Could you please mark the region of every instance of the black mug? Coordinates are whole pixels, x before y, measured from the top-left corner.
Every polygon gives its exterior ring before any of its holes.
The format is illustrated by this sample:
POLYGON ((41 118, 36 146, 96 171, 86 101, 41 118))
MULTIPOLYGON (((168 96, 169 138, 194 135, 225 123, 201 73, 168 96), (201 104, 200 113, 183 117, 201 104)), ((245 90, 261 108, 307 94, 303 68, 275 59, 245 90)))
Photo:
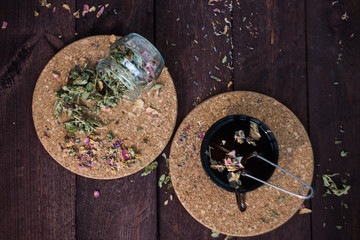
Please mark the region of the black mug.
MULTIPOLYGON (((245 198, 245 194, 258 188, 264 184, 245 176, 240 176, 241 184, 237 189, 231 186, 227 178, 227 170, 220 172, 216 169, 211 168, 209 153, 211 151, 212 160, 221 161, 226 157, 226 151, 230 151, 234 150, 241 156, 246 156, 256 151, 261 156, 267 159, 276 165, 278 161, 278 146, 275 137, 269 128, 264 123, 257 119, 246 115, 233 115, 222 118, 211 126, 206 133, 202 142, 201 149, 201 159, 202 165, 206 173, 215 184, 223 189, 236 194, 236 199, 239 210, 243 212, 246 210, 245 198), (240 144, 235 142, 234 137, 235 131, 243 130, 246 136, 249 136, 250 128, 250 122, 255 123, 258 127, 261 138, 256 142, 256 146, 246 143, 240 144)), ((266 182, 272 175, 275 169, 276 168, 258 158, 254 157, 248 159, 244 165, 246 173, 262 180, 266 182)))

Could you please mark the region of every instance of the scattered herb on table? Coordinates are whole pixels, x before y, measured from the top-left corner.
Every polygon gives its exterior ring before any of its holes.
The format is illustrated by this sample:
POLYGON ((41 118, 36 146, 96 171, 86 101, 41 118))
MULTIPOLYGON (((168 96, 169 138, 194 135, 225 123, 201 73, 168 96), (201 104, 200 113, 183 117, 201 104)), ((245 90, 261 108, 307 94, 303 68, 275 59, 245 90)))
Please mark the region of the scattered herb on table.
POLYGON ((334 182, 332 178, 340 174, 337 173, 329 175, 330 174, 324 174, 322 175, 323 181, 323 186, 327 188, 327 191, 323 194, 323 198, 324 197, 329 194, 333 194, 337 196, 340 196, 348 194, 348 192, 350 189, 351 188, 350 185, 342 184, 343 189, 339 189, 335 182, 334 182))
POLYGON ((141 175, 141 176, 145 176, 149 174, 154 170, 157 168, 158 164, 158 163, 159 162, 155 161, 153 162, 147 166, 145 168, 142 174, 141 175))
POLYGON ((280 202, 284 202, 285 198, 285 196, 281 196, 283 197, 279 197, 278 200, 280 202))
POLYGON ((340 155, 342 156, 340 157, 347 157, 348 153, 349 152, 341 151, 340 155))
POLYGON ((163 184, 167 184, 170 180, 170 176, 165 174, 162 174, 159 179, 158 181, 158 185, 161 189, 163 185, 163 184))
POLYGON ((220 233, 213 230, 212 229, 211 237, 215 238, 219 237, 220 233))

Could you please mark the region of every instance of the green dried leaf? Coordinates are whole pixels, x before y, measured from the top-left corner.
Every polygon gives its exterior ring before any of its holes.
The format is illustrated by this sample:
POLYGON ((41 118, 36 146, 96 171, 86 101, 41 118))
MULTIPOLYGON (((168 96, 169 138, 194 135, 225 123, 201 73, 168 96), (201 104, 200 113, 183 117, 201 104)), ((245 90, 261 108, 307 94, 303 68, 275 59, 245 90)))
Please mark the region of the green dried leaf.
POLYGON ((169 159, 167 157, 166 153, 162 153, 162 157, 165 159, 166 163, 166 167, 169 168, 169 159))
POLYGON ((227 56, 224 56, 224 57, 222 60, 223 65, 227 60, 227 56))
POLYGON ((160 89, 165 86, 163 85, 165 84, 160 83, 159 84, 155 84, 151 89, 151 90, 155 90, 160 89))
POLYGON ((343 142, 338 140, 337 140, 336 139, 335 144, 341 144, 343 142))
POLYGON ((54 116, 56 120, 60 115, 61 115, 63 107, 61 101, 59 100, 57 100, 55 104, 55 108, 54 113, 55 111, 54 116))
POLYGON ((113 137, 109 131, 106 136, 108 139, 112 141, 113 139, 113 137))
POLYGON ((323 181, 323 185, 328 188, 325 194, 322 195, 325 196, 332 193, 337 196, 340 196, 348 194, 348 190, 349 191, 351 187, 348 185, 343 184, 342 187, 344 188, 340 189, 338 187, 333 180, 332 177, 339 175, 338 173, 334 173, 336 174, 328 175, 326 174, 322 175, 323 181))
POLYGON ((339 225, 335 227, 339 230, 343 229, 342 228, 342 227, 343 226, 339 225))
POLYGON ((340 155, 342 156, 340 157, 347 157, 348 153, 349 152, 341 151, 340 155))
POLYGON ((223 81, 219 78, 215 76, 212 76, 212 78, 218 82, 219 82, 223 81))
POLYGON ((215 238, 219 237, 220 233, 213 230, 212 231, 211 237, 215 238))
POLYGON ((90 97, 90 92, 86 91, 82 93, 82 98, 84 99, 88 99, 89 95, 90 97))
POLYGON ((164 181, 166 177, 166 175, 164 174, 162 174, 159 179, 158 181, 158 185, 161 189, 162 188, 164 181))
POLYGON ((159 162, 155 161, 153 162, 147 166, 145 168, 142 174, 141 175, 141 176, 145 176, 149 174, 154 170, 157 168, 158 164, 158 163, 159 162))
POLYGON ((78 130, 76 126, 71 122, 65 122, 64 124, 65 128, 69 135, 69 136, 73 136, 77 131, 78 130))
POLYGON ((285 198, 285 196, 281 196, 283 197, 278 198, 279 203, 280 202, 284 202, 285 198))

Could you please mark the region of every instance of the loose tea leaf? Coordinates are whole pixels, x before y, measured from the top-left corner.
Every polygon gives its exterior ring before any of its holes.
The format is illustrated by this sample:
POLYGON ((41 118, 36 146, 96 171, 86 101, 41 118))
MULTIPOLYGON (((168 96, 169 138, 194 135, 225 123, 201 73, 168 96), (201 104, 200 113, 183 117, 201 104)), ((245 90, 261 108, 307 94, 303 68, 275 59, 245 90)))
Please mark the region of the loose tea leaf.
POLYGON ((350 185, 348 185, 342 184, 343 189, 339 189, 338 187, 333 180, 332 177, 339 175, 338 173, 334 173, 336 174, 328 175, 326 174, 322 175, 323 181, 323 185, 328 188, 326 192, 322 195, 325 196, 332 193, 337 196, 340 196, 348 194, 348 192, 350 189, 351 188, 350 185))
POLYGON ((299 212, 300 215, 310 213, 312 212, 312 210, 307 208, 302 208, 299 212))
POLYGON ((67 84, 62 86, 56 93, 56 101, 54 107, 54 115, 55 119, 59 118, 64 112, 70 119, 63 124, 71 137, 78 131, 82 133, 90 134, 103 125, 100 121, 95 118, 92 114, 98 114, 101 107, 114 107, 118 105, 118 100, 121 98, 106 90, 101 90, 95 87, 98 85, 99 81, 98 77, 94 69, 88 68, 88 63, 85 63, 84 67, 77 70, 70 71, 67 84), (86 105, 93 105, 89 107, 86 105))
POLYGON ((110 132, 109 133, 108 132, 106 136, 109 140, 113 140, 113 137, 110 132))
POLYGON ((149 174, 154 170, 157 168, 158 164, 158 163, 159 162, 155 161, 153 162, 147 166, 145 168, 142 174, 141 175, 141 176, 145 176, 149 174))
POLYGON ((215 238, 219 237, 220 233, 213 230, 212 231, 211 237, 215 238))
POLYGON ((156 90, 160 89, 165 85, 160 83, 159 84, 155 84, 151 89, 152 90, 156 90))
POLYGON ((341 151, 340 155, 342 156, 340 157, 347 157, 348 153, 349 152, 341 151))

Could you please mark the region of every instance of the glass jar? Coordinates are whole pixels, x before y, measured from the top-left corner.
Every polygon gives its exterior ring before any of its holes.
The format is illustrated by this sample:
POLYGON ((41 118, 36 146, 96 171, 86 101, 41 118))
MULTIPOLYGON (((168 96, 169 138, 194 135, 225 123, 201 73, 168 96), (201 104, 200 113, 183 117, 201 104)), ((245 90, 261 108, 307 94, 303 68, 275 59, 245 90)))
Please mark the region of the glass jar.
POLYGON ((164 67, 164 61, 158 50, 145 38, 135 33, 131 33, 123 37, 112 44, 106 57, 99 62, 96 68, 100 78, 107 87, 116 94, 118 94, 124 99, 130 101, 137 99, 141 92, 148 90, 153 86, 160 75, 164 67))

